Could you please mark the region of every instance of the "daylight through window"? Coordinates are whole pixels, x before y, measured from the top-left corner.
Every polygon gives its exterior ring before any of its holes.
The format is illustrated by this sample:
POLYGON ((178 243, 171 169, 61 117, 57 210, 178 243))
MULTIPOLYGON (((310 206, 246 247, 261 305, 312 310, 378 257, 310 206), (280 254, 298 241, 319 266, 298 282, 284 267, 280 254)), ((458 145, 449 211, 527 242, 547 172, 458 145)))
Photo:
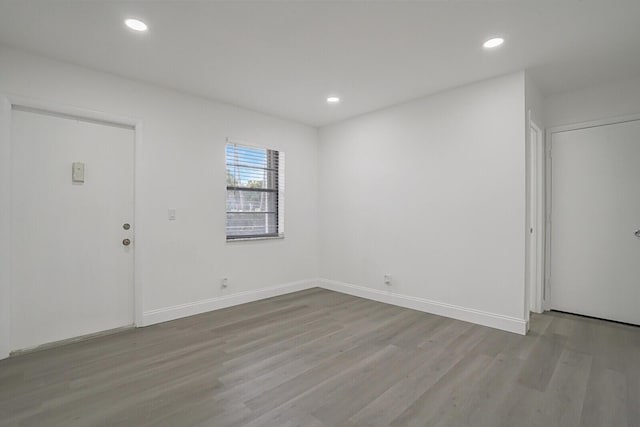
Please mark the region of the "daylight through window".
POLYGON ((245 146, 230 142, 226 147, 226 184, 227 188, 226 211, 226 240, 253 238, 280 237, 284 235, 283 225, 284 183, 284 153, 275 150, 245 146))

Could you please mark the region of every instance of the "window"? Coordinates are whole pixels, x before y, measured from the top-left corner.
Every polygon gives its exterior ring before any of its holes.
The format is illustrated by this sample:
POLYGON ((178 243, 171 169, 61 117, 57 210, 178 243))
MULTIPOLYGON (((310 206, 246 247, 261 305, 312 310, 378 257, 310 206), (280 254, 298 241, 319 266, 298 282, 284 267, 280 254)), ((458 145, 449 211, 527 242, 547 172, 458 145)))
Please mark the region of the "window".
POLYGON ((230 141, 226 147, 226 234, 227 240, 255 238, 284 237, 284 153, 274 150, 240 145, 230 141))

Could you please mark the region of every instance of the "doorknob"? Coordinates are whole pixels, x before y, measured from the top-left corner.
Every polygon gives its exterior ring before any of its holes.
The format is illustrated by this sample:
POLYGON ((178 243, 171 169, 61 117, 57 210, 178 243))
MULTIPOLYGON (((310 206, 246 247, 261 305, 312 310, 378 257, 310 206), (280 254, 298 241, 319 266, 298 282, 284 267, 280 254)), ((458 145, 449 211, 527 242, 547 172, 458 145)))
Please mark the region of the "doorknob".
POLYGON ((634 233, 636 237, 640 238, 640 229, 638 230, 634 233))
POLYGON ((123 245, 125 246, 129 246, 131 243, 130 239, 124 239, 122 242, 123 245))

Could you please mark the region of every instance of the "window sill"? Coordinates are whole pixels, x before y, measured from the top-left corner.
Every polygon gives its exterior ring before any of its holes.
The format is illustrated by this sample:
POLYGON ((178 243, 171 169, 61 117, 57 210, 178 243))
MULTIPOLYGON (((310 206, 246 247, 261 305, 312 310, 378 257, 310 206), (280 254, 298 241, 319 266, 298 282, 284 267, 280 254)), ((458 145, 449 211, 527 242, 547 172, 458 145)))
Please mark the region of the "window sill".
POLYGON ((279 236, 257 237, 239 238, 229 239, 225 239, 227 243, 240 242, 257 241, 268 240, 280 240, 284 239, 284 235, 279 236))

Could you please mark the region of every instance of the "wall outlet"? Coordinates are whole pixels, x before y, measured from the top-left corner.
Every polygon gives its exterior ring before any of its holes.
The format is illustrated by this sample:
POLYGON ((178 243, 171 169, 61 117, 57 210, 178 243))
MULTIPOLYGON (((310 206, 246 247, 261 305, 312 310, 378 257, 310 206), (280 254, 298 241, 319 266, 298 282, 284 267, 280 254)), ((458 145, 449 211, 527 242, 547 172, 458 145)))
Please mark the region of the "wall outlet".
POLYGON ((385 274, 384 277, 384 281, 385 285, 390 286, 392 285, 392 276, 389 274, 385 274))
POLYGON ((221 289, 226 289, 228 286, 228 277, 227 279, 226 277, 221 279, 220 284, 221 289))

